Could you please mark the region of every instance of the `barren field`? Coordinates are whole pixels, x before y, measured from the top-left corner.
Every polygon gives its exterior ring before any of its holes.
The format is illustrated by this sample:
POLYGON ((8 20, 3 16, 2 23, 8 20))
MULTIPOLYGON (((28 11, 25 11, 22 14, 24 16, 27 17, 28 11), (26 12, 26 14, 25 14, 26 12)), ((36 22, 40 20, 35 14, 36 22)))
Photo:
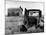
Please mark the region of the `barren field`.
POLYGON ((9 33, 9 34, 13 31, 19 32, 19 26, 17 26, 23 24, 23 19, 25 18, 21 17, 6 17, 5 20, 5 29, 6 35, 9 33))

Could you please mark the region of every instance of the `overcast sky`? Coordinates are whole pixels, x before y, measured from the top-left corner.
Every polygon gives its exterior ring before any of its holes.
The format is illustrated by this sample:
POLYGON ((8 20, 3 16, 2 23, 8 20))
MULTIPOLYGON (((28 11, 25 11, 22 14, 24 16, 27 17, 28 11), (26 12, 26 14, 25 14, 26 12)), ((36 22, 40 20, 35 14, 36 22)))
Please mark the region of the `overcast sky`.
MULTIPOLYGON (((24 8, 31 9, 40 9, 42 11, 42 15, 44 13, 43 4, 44 3, 35 2, 31 3, 33 2, 26 2, 22 1, 24 2, 20 1, 22 2, 18 1, 8 0, 9 1, 6 0, 6 11, 5 9, 6 13, 7 16, 7 12, 8 8, 19 8, 20 5, 24 10, 24 8)), ((24 12, 24 11, 23 10, 23 12, 24 12)))

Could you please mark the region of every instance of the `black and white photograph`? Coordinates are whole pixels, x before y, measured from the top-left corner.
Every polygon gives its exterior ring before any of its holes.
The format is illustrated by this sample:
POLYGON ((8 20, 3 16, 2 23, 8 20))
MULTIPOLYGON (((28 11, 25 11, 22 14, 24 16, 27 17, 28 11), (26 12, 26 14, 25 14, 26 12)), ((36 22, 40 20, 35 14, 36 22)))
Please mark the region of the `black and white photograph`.
POLYGON ((43 6, 44 6, 43 2, 37 2, 25 1, 21 1, 9 0, 5 0, 5 35, 12 35, 16 34, 14 35, 19 34, 25 34, 29 33, 27 34, 32 33, 44 33, 44 11, 43 6))

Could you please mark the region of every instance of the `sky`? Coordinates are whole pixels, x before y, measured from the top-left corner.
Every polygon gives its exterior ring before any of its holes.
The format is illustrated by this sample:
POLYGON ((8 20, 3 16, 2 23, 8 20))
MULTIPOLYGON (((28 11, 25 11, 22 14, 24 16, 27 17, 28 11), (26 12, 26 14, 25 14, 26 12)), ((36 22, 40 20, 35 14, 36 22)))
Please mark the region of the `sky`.
POLYGON ((8 8, 19 8, 20 5, 23 9, 23 13, 24 15, 25 8, 30 9, 40 9, 42 12, 42 16, 44 13, 44 7, 43 9, 44 4, 41 2, 34 2, 22 1, 16 1, 10 0, 6 0, 6 4, 5 13, 6 16, 8 13, 8 8))

